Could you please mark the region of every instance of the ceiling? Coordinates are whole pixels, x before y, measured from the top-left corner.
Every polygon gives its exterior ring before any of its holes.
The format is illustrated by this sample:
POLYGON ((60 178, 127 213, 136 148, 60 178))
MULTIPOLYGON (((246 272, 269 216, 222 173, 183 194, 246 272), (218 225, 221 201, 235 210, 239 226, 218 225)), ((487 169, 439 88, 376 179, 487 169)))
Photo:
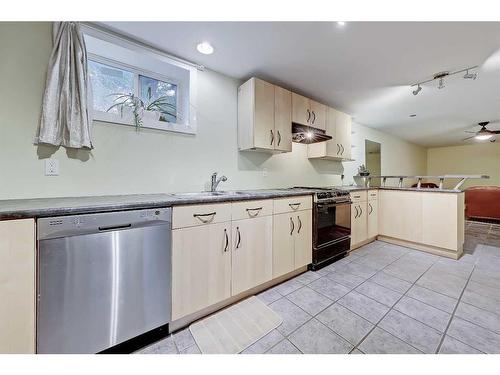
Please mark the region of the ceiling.
MULTIPOLYGON (((107 22, 104 26, 232 77, 243 79, 256 76, 294 90, 352 115, 355 122, 389 133, 425 147, 470 143, 474 141, 461 142, 468 135, 463 132, 478 122, 500 120, 500 22, 348 22, 343 28, 335 22, 107 22), (413 96, 409 84, 431 78, 436 72, 457 70, 479 64, 478 80, 466 80, 458 75, 445 80, 446 88, 439 90, 436 83, 425 84, 419 95, 413 96), (207 56, 198 53, 195 46, 202 41, 208 41, 215 47, 215 54, 207 56)), ((500 129, 500 124, 493 124, 490 129, 500 129)))

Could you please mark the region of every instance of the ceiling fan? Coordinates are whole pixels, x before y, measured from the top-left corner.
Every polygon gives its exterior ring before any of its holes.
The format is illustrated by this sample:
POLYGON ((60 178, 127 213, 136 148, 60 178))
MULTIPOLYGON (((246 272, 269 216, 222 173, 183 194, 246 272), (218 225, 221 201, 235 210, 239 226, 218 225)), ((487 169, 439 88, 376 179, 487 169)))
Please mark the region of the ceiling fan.
POLYGON ((490 142, 495 142, 495 138, 496 134, 500 134, 500 130, 490 130, 485 127, 491 122, 487 121, 485 122, 479 122, 478 125, 482 127, 481 128, 480 130, 476 132, 472 131, 464 131, 467 133, 475 134, 462 140, 464 141, 473 138, 477 139, 478 140, 490 140, 490 142))

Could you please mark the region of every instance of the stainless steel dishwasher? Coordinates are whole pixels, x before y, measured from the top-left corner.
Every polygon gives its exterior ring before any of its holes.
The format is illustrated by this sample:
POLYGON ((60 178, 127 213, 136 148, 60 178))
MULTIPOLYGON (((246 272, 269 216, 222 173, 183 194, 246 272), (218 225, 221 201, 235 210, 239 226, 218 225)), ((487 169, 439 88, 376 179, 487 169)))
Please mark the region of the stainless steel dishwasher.
POLYGON ((42 218, 38 220, 38 270, 37 353, 96 353, 168 323, 171 316, 171 208, 161 208, 96 214, 42 218))

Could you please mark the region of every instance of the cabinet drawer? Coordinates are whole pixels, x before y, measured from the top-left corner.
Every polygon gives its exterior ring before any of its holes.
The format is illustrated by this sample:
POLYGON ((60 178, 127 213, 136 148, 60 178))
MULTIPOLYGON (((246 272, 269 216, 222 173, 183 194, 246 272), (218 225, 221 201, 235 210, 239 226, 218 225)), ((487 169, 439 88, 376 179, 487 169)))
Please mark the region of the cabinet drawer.
POLYGON ((273 214, 273 199, 268 199, 266 200, 257 200, 238 202, 232 203, 232 220, 238 220, 257 217, 268 216, 273 214))
POLYGON ((172 221, 172 229, 202 225, 231 221, 231 203, 223 203, 221 204, 207 204, 199 205, 177 206, 173 208, 172 221))
POLYGON ((312 207, 312 196, 299 196, 297 197, 291 197, 276 199, 274 201, 274 214, 278 214, 282 213, 298 211, 302 210, 311 209, 312 207))
POLYGON ((358 202, 367 201, 367 191, 355 191, 350 193, 350 197, 352 202, 358 202))
POLYGON ((378 198, 378 190, 369 190, 368 193, 368 200, 377 200, 378 198))

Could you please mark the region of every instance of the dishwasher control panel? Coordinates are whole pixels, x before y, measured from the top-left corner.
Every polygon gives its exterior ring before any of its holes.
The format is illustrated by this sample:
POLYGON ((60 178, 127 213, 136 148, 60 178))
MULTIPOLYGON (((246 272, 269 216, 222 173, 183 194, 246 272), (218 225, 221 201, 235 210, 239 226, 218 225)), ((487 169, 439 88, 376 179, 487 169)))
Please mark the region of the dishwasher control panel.
POLYGON ((136 210, 89 214, 41 218, 37 222, 37 228, 38 240, 76 235, 83 233, 113 230, 131 229, 131 228, 143 226, 147 223, 158 222, 164 223, 165 222, 171 223, 171 208, 153 208, 151 209, 136 210))

